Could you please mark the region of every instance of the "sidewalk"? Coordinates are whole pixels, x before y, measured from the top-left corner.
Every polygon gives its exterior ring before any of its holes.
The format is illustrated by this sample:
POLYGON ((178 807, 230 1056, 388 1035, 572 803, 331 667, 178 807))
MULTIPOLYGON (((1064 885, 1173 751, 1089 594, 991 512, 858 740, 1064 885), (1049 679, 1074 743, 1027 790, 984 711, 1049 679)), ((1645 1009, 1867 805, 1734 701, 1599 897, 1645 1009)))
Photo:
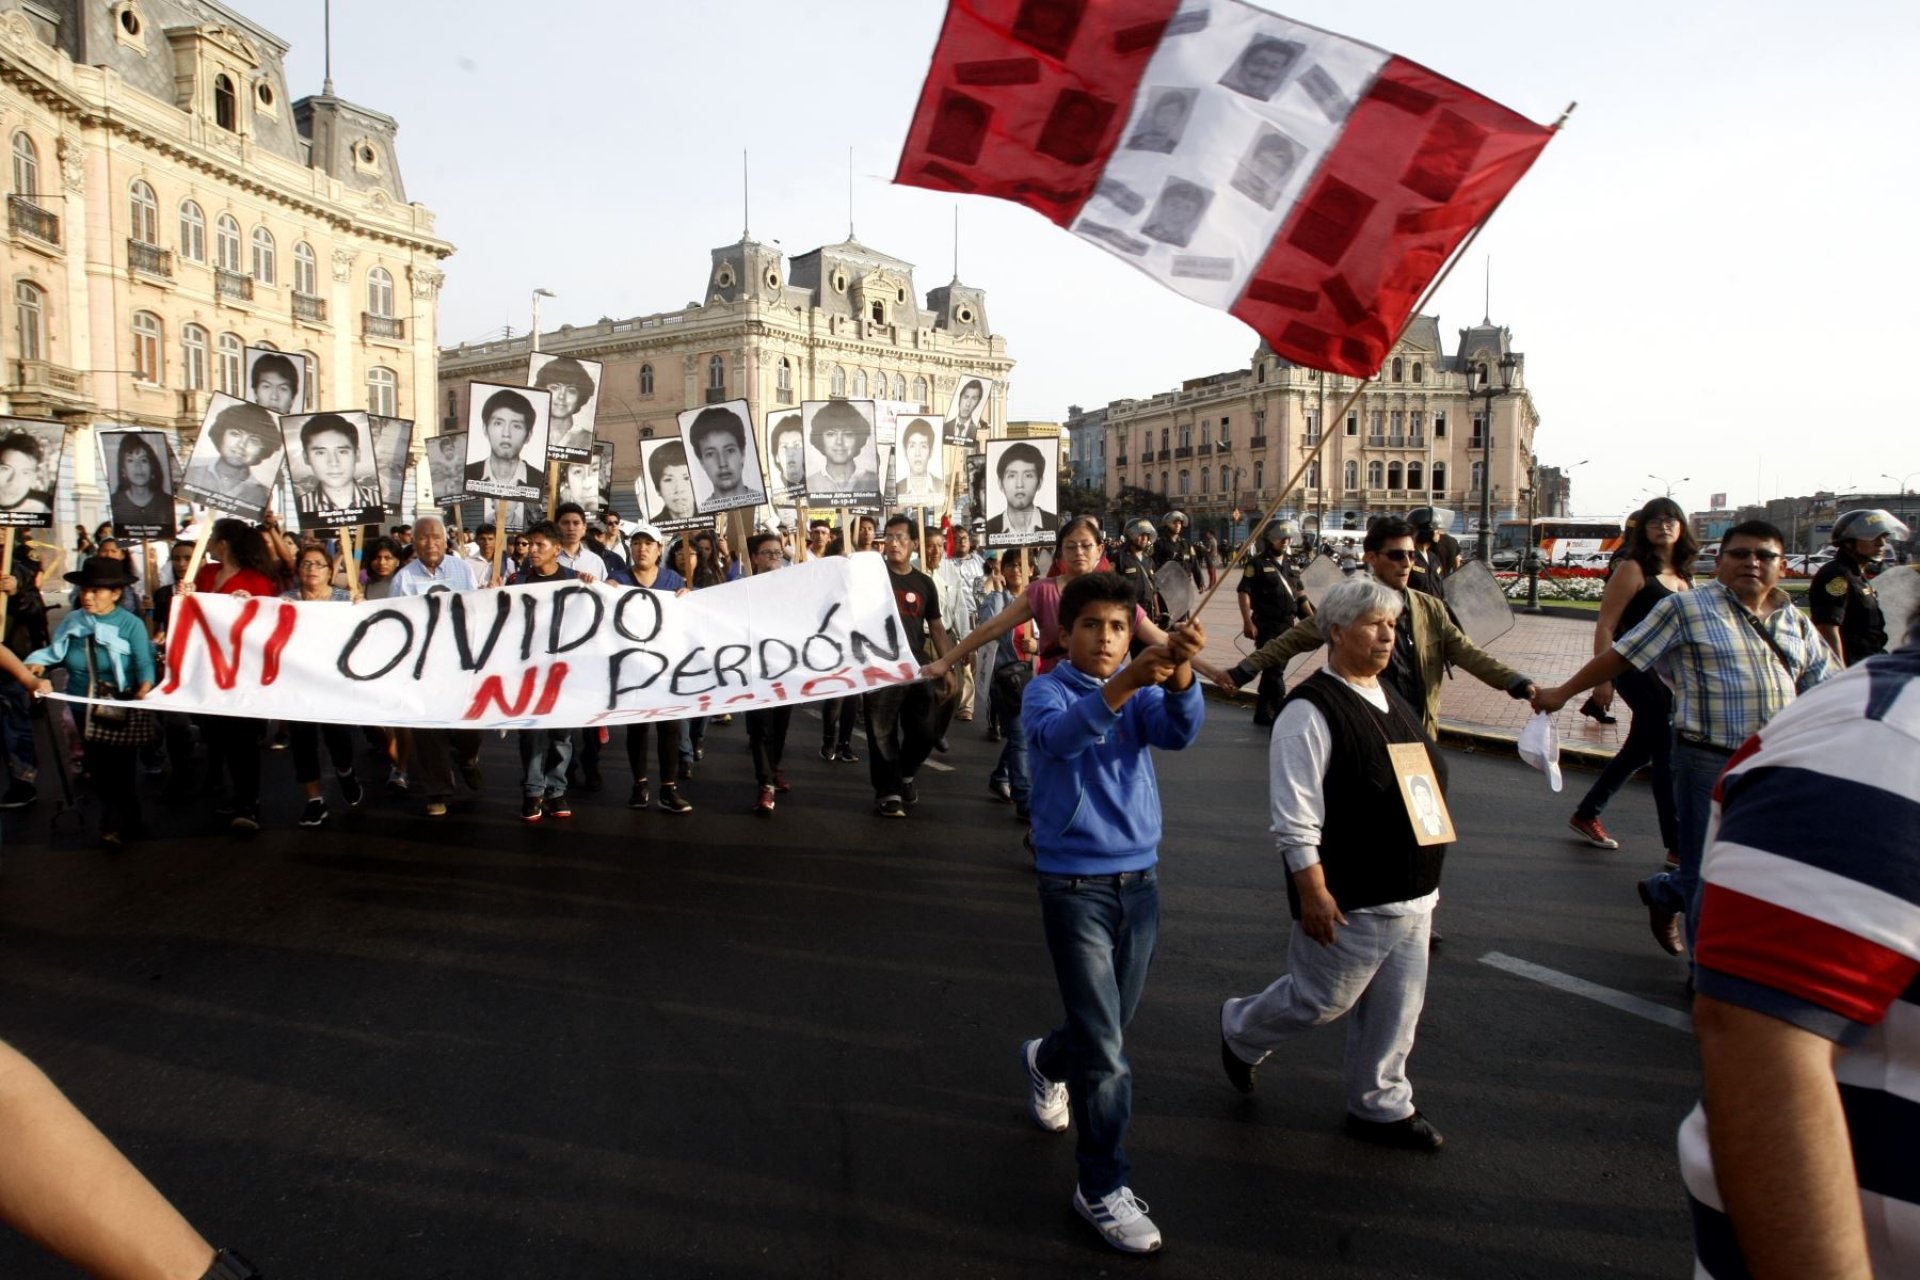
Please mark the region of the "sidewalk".
MULTIPOLYGON (((1592 657, 1592 621, 1528 615, 1516 611, 1514 628, 1487 647, 1489 653, 1543 685, 1562 682, 1592 657)), ((1532 714, 1529 704, 1484 685, 1466 672, 1455 669, 1442 694, 1440 716, 1442 736, 1466 744, 1511 751, 1520 731, 1532 714)), ((1628 734, 1631 714, 1623 700, 1616 698, 1611 711, 1619 723, 1605 726, 1578 714, 1585 697, 1574 700, 1554 718, 1563 753, 1598 765, 1613 755, 1628 734)), ((1233 590, 1237 575, 1210 600, 1201 617, 1209 635, 1206 660, 1222 667, 1233 667, 1255 646, 1242 636, 1238 603, 1233 590)), ((1287 676, 1290 689, 1324 665, 1323 651, 1296 659, 1287 676)), ((1251 716, 1251 688, 1243 704, 1251 716)))

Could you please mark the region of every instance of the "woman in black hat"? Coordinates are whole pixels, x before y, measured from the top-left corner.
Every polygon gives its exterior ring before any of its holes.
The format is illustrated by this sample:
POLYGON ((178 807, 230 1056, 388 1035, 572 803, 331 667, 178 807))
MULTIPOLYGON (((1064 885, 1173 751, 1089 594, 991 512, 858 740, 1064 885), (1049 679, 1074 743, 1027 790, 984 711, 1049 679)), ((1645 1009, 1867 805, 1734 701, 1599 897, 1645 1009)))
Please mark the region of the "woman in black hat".
MULTIPOLYGON (((155 680, 153 654, 143 622, 120 606, 123 594, 133 580, 124 561, 95 556, 79 570, 64 576, 79 589, 80 609, 65 616, 47 646, 27 655, 28 670, 40 676, 52 665, 64 666, 68 674, 68 694, 119 701, 144 698, 155 680)), ((151 716, 123 706, 102 709, 90 705, 80 712, 86 765, 101 803, 101 841, 111 847, 120 847, 126 838, 139 834, 142 825, 135 781, 135 761, 138 748, 154 738, 155 722, 151 716)))

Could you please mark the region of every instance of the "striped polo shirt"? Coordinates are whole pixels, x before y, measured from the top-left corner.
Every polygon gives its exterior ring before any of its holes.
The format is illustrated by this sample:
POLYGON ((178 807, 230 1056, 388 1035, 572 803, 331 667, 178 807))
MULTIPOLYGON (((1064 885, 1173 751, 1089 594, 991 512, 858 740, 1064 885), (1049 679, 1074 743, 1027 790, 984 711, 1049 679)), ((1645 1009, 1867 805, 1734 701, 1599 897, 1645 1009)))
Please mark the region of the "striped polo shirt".
MULTIPOLYGON (((1834 1067, 1850 1133, 1868 1240, 1877 1276, 1920 1276, 1920 633, 1918 629, 1901 649, 1852 668, 1788 706, 1734 756, 1716 790, 1718 813, 1705 855, 1695 958, 1699 993, 1784 1020, 1843 1047, 1834 1067)), ((1696 1107, 1679 1132, 1683 1175, 1692 1200, 1698 1274, 1728 1280, 1748 1275, 1714 1179, 1703 1108, 1696 1107)))

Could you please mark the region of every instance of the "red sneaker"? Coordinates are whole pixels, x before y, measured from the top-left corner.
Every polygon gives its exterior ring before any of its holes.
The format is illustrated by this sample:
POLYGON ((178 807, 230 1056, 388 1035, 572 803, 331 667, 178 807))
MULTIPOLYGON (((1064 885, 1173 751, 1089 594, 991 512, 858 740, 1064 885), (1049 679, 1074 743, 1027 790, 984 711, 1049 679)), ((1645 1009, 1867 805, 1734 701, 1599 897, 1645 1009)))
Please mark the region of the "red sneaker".
POLYGON ((759 788, 755 809, 758 814, 771 814, 775 808, 775 794, 776 788, 772 786, 763 786, 759 788))
POLYGON ((1608 834, 1597 817, 1586 818, 1576 814, 1569 821, 1570 828, 1581 836, 1590 844, 1596 847, 1606 849, 1616 849, 1620 847, 1619 842, 1608 834))

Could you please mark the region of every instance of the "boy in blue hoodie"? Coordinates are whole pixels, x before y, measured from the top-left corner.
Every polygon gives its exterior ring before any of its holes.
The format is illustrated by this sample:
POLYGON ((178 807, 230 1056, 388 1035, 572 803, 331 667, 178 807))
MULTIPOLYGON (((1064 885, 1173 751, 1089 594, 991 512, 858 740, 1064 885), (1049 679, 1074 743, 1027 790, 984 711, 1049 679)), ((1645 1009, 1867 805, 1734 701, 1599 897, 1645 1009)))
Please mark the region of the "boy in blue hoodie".
POLYGON ((1123 577, 1103 571, 1074 578, 1059 596, 1059 631, 1068 656, 1026 688, 1021 716, 1030 751, 1032 836, 1044 928, 1065 1008, 1065 1024, 1022 1046, 1031 1117, 1047 1132, 1078 1128, 1075 1209, 1116 1248, 1136 1254, 1159 1250, 1162 1237, 1127 1184, 1130 1167, 1121 1146, 1131 1112, 1131 1078, 1121 1039, 1144 986, 1156 938, 1158 905, 1156 870, 1162 820, 1157 781, 1147 747, 1181 750, 1196 740, 1204 709, 1189 661, 1205 646, 1205 630, 1192 621, 1128 662, 1136 597, 1123 577))

